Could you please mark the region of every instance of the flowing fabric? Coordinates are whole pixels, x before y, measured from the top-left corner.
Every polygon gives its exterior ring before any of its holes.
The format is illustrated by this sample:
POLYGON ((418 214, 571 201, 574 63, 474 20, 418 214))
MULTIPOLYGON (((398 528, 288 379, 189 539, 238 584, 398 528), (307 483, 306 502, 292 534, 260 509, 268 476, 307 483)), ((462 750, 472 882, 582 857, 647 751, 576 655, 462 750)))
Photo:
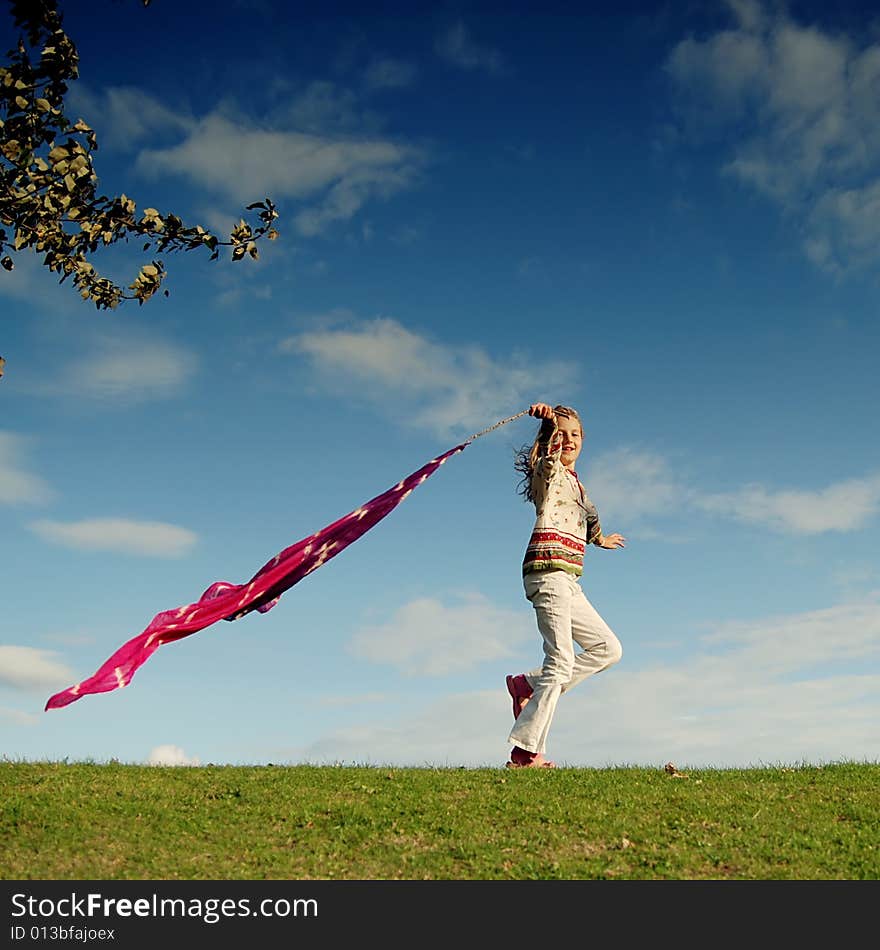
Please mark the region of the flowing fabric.
POLYGON ((265 613, 278 602, 281 594, 359 538, 380 521, 452 456, 460 452, 475 438, 505 423, 510 419, 498 423, 434 459, 390 489, 325 528, 285 549, 266 564, 247 583, 235 585, 221 580, 212 584, 195 603, 158 613, 144 631, 123 645, 89 678, 50 697, 44 710, 64 707, 88 694, 111 691, 128 685, 137 669, 163 644, 186 637, 222 619, 233 621, 254 610, 265 613))

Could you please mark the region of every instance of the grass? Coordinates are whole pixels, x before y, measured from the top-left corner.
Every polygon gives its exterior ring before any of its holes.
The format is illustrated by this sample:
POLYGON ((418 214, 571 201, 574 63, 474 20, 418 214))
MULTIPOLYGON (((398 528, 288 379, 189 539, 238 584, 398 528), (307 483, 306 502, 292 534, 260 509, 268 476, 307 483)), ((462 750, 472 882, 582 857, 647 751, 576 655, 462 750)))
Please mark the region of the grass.
POLYGON ((526 771, 340 766, 246 766, 160 767, 111 764, 0 762, 0 880, 440 880, 633 879, 864 880, 880 878, 880 764, 840 763, 818 766, 683 770, 684 774, 644 767, 578 768, 526 771))

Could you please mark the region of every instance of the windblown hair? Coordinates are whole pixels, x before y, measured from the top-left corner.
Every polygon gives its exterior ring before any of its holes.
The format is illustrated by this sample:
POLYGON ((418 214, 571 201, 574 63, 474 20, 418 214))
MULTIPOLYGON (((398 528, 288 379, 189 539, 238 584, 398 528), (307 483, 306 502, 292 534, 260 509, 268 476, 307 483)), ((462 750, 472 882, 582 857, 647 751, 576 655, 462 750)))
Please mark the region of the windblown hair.
POLYGON ((561 405, 556 405, 553 410, 556 417, 552 420, 543 419, 533 442, 525 445, 516 452, 514 464, 515 470, 520 473, 521 477, 516 491, 523 496, 525 501, 534 502, 535 498, 532 485, 534 472, 540 458, 546 453, 557 428, 556 418, 560 417, 576 419, 583 433, 583 422, 575 409, 561 405))

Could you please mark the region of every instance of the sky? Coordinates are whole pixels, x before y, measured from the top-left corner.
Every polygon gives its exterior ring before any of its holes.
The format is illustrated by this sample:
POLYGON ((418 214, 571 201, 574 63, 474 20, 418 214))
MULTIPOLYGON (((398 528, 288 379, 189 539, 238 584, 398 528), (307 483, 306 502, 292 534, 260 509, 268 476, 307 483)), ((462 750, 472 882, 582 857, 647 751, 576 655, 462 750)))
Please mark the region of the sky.
MULTIPOLYGON (((504 677, 540 665, 541 642, 519 569, 535 513, 517 492, 514 452, 533 438, 538 423, 523 416, 473 441, 360 540, 286 592, 272 611, 217 624, 160 648, 126 687, 44 712, 48 696, 86 678, 160 611, 195 602, 213 581, 246 582, 270 557, 378 495, 437 455, 538 401, 576 406, 586 435, 577 470, 608 532, 626 536, 624 550, 587 549, 582 588, 622 642, 622 661, 561 698, 546 751, 561 766, 735 768, 877 760, 880 747, 880 440, 877 435, 880 274, 880 18, 875 5, 706 0, 687 3, 516 4, 321 4, 321 14, 272 0, 176 3, 70 2, 60 6, 81 61, 67 111, 96 128, 99 189, 228 234, 248 203, 269 197, 279 206, 278 239, 238 264, 193 253, 165 256, 168 296, 100 312, 27 253, 0 280, 0 514, 0 756, 7 760, 207 765, 312 764, 503 767, 512 715, 504 677)), ((150 258, 137 244, 110 249, 94 263, 127 284, 150 258)), ((0 19, 3 50, 16 41, 9 15, 0 19)))

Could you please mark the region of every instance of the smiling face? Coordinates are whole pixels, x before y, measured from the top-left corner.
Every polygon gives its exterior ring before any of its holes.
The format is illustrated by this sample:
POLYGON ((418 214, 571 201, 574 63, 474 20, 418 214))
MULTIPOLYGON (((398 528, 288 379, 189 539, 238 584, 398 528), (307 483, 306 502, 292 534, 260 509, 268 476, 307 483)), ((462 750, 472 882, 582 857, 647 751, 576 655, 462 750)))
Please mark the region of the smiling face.
POLYGON ((580 420, 575 416, 564 416, 560 414, 557 417, 557 425, 558 431, 555 446, 561 445, 561 461, 565 468, 573 470, 577 459, 581 451, 583 442, 583 435, 580 420))

